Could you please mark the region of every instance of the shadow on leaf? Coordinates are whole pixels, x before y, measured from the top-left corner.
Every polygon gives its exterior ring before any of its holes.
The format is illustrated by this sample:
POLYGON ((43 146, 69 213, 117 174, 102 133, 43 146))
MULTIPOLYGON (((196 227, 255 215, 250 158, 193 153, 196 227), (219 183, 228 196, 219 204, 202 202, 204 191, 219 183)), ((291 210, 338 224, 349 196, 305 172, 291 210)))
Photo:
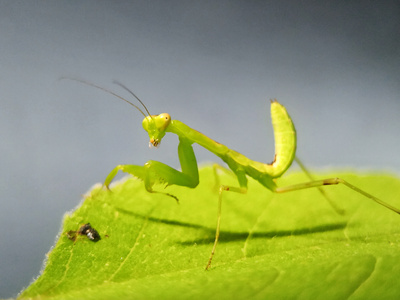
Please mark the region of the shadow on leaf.
MULTIPOLYGON (((221 231, 219 241, 221 243, 248 239, 250 233, 252 239, 259 238, 271 238, 293 236, 297 236, 340 230, 344 229, 348 224, 345 222, 337 222, 339 223, 325 224, 312 227, 301 228, 290 230, 283 230, 260 232, 245 232, 221 231)), ((168 220, 149 216, 145 216, 137 213, 120 208, 116 208, 119 212, 131 215, 131 216, 152 222, 156 222, 173 226, 178 226, 198 229, 206 232, 207 238, 194 240, 190 241, 178 242, 183 245, 202 244, 208 244, 213 242, 215 237, 215 228, 210 228, 205 226, 172 220, 168 220)))

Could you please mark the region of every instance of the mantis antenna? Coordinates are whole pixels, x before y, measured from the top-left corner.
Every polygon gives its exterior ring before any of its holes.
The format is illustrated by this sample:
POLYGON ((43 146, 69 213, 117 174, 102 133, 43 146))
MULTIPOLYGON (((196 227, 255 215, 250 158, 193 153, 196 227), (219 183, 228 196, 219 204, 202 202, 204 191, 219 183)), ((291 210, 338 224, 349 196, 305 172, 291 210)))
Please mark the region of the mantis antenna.
MULTIPOLYGON (((122 100, 136 108, 146 119, 147 116, 138 106, 129 101, 115 93, 107 89, 87 81, 75 78, 67 77, 62 77, 59 79, 67 79, 75 81, 94 87, 112 95, 122 100)), ((152 117, 147 108, 144 104, 135 94, 122 84, 116 81, 113 81, 113 83, 118 85, 125 89, 126 90, 137 99, 144 108, 150 118, 152 118, 152 117)))
MULTIPOLYGON (((115 80, 114 79, 113 83, 118 85, 127 91, 137 99, 142 105, 145 109, 149 116, 151 117, 151 115, 147 108, 144 104, 131 90, 121 83, 115 80)), ((130 103, 131 104, 130 102, 124 99, 122 99, 130 103)))

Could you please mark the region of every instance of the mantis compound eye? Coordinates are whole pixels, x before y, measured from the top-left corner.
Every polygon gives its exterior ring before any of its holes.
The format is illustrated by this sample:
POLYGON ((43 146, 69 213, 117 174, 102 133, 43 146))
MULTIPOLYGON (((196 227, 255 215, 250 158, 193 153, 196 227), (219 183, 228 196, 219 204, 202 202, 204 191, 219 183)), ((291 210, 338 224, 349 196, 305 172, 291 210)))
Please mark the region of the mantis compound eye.
POLYGON ((157 129, 164 131, 169 125, 171 121, 171 118, 169 114, 167 113, 163 113, 156 116, 155 117, 155 122, 157 129))

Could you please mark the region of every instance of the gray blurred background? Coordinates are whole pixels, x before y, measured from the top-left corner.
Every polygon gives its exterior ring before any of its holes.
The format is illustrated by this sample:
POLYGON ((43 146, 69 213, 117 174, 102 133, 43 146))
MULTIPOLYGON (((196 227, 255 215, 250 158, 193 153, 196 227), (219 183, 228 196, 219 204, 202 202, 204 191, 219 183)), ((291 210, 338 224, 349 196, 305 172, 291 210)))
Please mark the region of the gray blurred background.
MULTIPOLYGON (((273 138, 269 112, 269 99, 276 98, 286 106, 294 121, 298 132, 298 155, 306 165, 317 170, 328 166, 352 168, 359 170, 384 170, 400 174, 400 144, 398 136, 400 127, 400 1, 95 1, 70 1, 0 1, 0 10, 0 297, 14 296, 39 274, 45 254, 53 244, 65 212, 75 207, 80 201, 82 196, 94 183, 102 181, 111 169, 119 163, 143 164, 152 158, 179 168, 176 136, 167 136, 158 150, 148 149, 148 137, 141 127, 142 116, 131 107, 103 92, 71 81, 58 81, 60 76, 71 76, 92 81, 131 99, 125 91, 111 83, 115 78, 128 86, 145 102, 152 114, 168 112, 175 118, 255 160, 271 162, 274 154, 273 138)), ((195 146, 199 162, 217 161, 215 156, 195 146)))

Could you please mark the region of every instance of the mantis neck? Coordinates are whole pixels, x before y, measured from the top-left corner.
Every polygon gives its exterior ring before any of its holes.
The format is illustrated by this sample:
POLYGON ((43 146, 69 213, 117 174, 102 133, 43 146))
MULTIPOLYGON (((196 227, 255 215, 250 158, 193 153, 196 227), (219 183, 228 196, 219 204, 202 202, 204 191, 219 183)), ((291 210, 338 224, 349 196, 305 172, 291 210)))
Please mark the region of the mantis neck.
POLYGON ((229 148, 224 145, 219 143, 214 140, 195 130, 178 120, 172 120, 166 131, 176 134, 181 139, 185 139, 191 143, 191 144, 196 143, 218 156, 223 155, 229 152, 229 148))

